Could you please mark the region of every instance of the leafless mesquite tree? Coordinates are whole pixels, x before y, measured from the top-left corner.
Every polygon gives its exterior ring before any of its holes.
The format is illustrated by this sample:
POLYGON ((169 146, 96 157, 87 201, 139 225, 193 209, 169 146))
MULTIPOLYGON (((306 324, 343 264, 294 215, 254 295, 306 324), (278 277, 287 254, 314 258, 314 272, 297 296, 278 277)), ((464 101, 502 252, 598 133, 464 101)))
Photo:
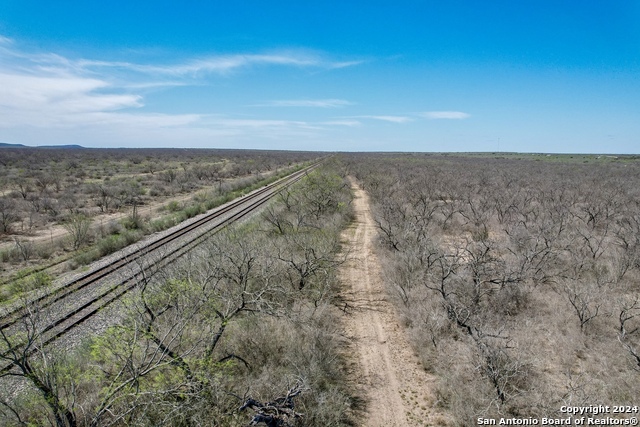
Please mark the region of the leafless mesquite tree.
POLYGON ((636 365, 635 370, 640 371, 640 313, 640 301, 637 296, 634 300, 624 302, 619 312, 619 324, 618 339, 623 346, 632 358, 636 365))
POLYGON ((0 230, 3 233, 11 233, 13 223, 19 219, 17 210, 16 209, 16 205, 14 201, 5 197, 0 197, 0 230))
POLYGON ((640 167, 633 158, 623 162, 573 163, 569 155, 558 163, 544 161, 545 157, 515 160, 476 156, 370 154, 347 157, 349 170, 361 181, 371 198, 385 260, 384 270, 427 368, 466 389, 466 399, 443 384, 443 399, 454 413, 464 414, 457 418, 459 425, 468 425, 474 416, 508 414, 544 416, 568 396, 602 396, 603 402, 628 399, 617 391, 630 388, 623 374, 630 359, 637 370, 637 310, 633 303, 640 271, 638 186, 640 167), (571 373, 570 391, 555 389, 556 381, 565 377, 571 373), (627 302, 616 305, 621 297, 627 302))
MULTIPOLYGON (((9 328, 0 329, 0 362, 10 365, 0 376, 0 378, 19 378, 40 395, 40 404, 47 406, 50 411, 53 423, 56 427, 75 427, 77 423, 75 411, 73 387, 66 383, 64 374, 61 368, 61 360, 46 349, 39 333, 42 329, 47 317, 46 313, 36 305, 30 304, 25 301, 24 306, 28 313, 16 324, 9 328)), ((20 421, 20 410, 3 395, 3 405, 9 409, 15 421, 20 421)))
POLYGON ((63 224, 68 233, 71 241, 72 250, 77 250, 87 243, 90 237, 90 234, 92 219, 82 214, 74 214, 63 224))

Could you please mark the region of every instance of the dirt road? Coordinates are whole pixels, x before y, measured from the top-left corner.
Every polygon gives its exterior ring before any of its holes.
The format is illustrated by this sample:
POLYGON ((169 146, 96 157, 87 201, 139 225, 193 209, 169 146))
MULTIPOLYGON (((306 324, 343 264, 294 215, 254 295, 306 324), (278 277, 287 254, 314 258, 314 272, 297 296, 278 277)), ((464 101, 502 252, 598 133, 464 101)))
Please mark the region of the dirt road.
MULTIPOLYGON (((68 230, 62 224, 48 224, 47 226, 32 230, 27 234, 19 236, 20 240, 31 242, 37 244, 60 239, 69 234, 68 230)), ((173 201, 181 204, 193 199, 197 192, 172 197, 160 198, 157 200, 153 200, 138 208, 138 213, 143 217, 148 218, 148 221, 161 217, 162 213, 157 212, 159 208, 173 201)), ((126 217, 131 215, 131 209, 127 208, 120 212, 104 213, 96 213, 93 219, 93 224, 92 228, 95 230, 112 222, 116 222, 126 217)), ((0 250, 7 250, 15 246, 14 240, 7 240, 0 243, 0 250)))
POLYGON ((407 340, 403 329, 399 324, 393 307, 388 299, 374 247, 376 228, 370 212, 368 195, 352 179, 352 187, 355 193, 354 206, 356 221, 344 234, 345 245, 350 249, 350 260, 342 267, 341 278, 346 285, 345 296, 346 303, 344 319, 346 333, 351 344, 349 350, 354 359, 353 379, 367 404, 361 425, 369 427, 381 426, 392 427, 447 425, 446 419, 435 407, 434 388, 435 378, 426 373, 407 340))

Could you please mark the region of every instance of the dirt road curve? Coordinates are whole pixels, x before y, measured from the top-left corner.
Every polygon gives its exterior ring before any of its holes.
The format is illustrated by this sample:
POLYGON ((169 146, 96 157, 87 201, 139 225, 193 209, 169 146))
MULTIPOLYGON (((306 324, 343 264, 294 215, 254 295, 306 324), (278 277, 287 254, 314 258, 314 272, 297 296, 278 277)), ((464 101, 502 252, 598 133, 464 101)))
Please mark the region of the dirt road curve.
POLYGON ((354 359, 353 378, 366 401, 367 406, 361 425, 369 427, 381 426, 392 427, 447 425, 446 420, 435 408, 433 389, 435 378, 426 373, 410 346, 398 321, 393 307, 388 300, 376 254, 373 247, 376 230, 369 208, 368 195, 352 179, 352 187, 355 193, 354 208, 357 220, 345 233, 345 244, 350 250, 350 261, 343 266, 341 277, 347 287, 345 291, 346 306, 344 320, 347 337, 351 344, 349 350, 354 359))

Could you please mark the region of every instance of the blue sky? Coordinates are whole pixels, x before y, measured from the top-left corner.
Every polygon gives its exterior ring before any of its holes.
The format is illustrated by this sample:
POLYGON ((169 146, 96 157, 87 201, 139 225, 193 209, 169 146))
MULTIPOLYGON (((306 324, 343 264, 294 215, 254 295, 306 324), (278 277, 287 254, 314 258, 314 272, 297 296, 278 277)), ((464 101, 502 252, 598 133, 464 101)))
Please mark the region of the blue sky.
POLYGON ((636 0, 605 1, 489 1, 275 1, 68 1, 0 0, 0 141, 30 145, 79 144, 90 147, 205 147, 348 151, 482 151, 634 153, 640 152, 640 2, 636 0))

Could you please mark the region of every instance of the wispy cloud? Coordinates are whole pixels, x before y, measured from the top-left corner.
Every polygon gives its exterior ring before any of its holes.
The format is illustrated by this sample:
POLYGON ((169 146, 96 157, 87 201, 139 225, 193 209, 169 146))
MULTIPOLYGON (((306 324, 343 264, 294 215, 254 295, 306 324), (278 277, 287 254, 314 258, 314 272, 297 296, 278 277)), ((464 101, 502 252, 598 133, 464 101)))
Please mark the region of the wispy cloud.
POLYGON ((96 91, 109 87, 105 81, 96 79, 70 76, 65 77, 55 76, 40 76, 0 73, 0 106, 16 109, 40 110, 52 108, 62 113, 71 113, 85 111, 108 111, 131 107, 141 107, 141 97, 136 95, 122 94, 99 93, 96 91))
MULTIPOLYGON (((276 117, 202 114, 198 113, 184 114, 157 113, 144 101, 149 91, 159 88, 208 84, 242 71, 258 72, 267 67, 284 67, 314 72, 356 66, 361 61, 337 61, 321 53, 301 51, 288 51, 227 55, 213 55, 173 62, 116 61, 75 58, 54 53, 24 49, 15 41, 0 35, 0 128, 4 139, 41 144, 77 141, 88 146, 126 144, 148 145, 159 144, 170 145, 176 141, 187 141, 207 146, 213 142, 221 146, 234 144, 274 146, 274 141, 298 144, 300 140, 326 142, 326 133, 362 125, 359 120, 339 118, 327 120, 290 120, 280 113, 276 117)), ((270 107, 297 107, 335 109, 352 105, 348 100, 327 98, 323 99, 281 99, 264 103, 270 107)))
POLYGON ((349 67, 363 64, 366 61, 359 60, 355 60, 357 61, 348 61, 336 62, 332 62, 328 64, 329 68, 336 69, 349 67))
POLYGON ((315 100, 275 100, 253 105, 259 107, 305 107, 328 108, 335 108, 353 105, 352 103, 346 100, 338 99, 317 99, 315 100))
POLYGON ((325 121, 320 123, 321 125, 336 126, 340 126, 355 127, 360 126, 363 124, 359 121, 355 120, 331 120, 329 121, 325 121))
POLYGON ((94 122, 103 123, 110 115, 118 122, 122 120, 122 114, 116 116, 116 111, 143 106, 141 97, 133 94, 103 92, 109 88, 108 82, 97 79, 75 76, 48 76, 26 75, 0 72, 0 126, 5 127, 25 126, 46 127, 84 125, 94 122))
POLYGON ((430 119, 465 119, 471 116, 467 113, 455 111, 429 111, 431 112, 426 112, 419 114, 423 117, 430 119))
POLYGON ((315 127, 307 122, 303 121, 279 120, 257 119, 246 119, 224 118, 211 118, 209 122, 217 126, 221 126, 233 128, 303 128, 310 129, 315 127))
MULTIPOLYGON (((154 127, 161 128, 222 129, 229 134, 241 134, 282 135, 316 131, 325 125, 301 121, 221 118, 205 114, 161 114, 145 111, 144 92, 151 88, 203 84, 205 78, 225 75, 237 70, 261 66, 273 66, 321 69, 333 69, 356 65, 360 61, 335 61, 322 54, 303 51, 287 51, 244 54, 214 55, 186 60, 172 64, 162 63, 138 63, 126 61, 109 61, 71 58, 50 52, 38 52, 21 49, 15 41, 0 35, 0 128, 85 129, 92 127, 102 129, 114 125, 139 132, 154 127)), ((318 99, 314 100, 286 100, 269 102, 270 106, 285 106, 335 108, 350 105, 349 101, 338 99, 318 99)))
POLYGON ((214 55, 188 60, 183 62, 171 64, 141 64, 129 62, 113 61, 79 60, 74 65, 81 68, 88 69, 111 68, 128 70, 144 74, 180 77, 195 77, 208 74, 218 74, 225 75, 237 70, 254 66, 285 66, 333 69, 343 68, 360 64, 363 61, 333 61, 320 55, 303 52, 273 52, 275 53, 253 54, 214 55))
POLYGON ((390 115, 362 115, 358 116, 353 116, 353 118, 358 118, 378 120, 383 121, 401 124, 406 123, 413 121, 411 117, 404 116, 390 115))

